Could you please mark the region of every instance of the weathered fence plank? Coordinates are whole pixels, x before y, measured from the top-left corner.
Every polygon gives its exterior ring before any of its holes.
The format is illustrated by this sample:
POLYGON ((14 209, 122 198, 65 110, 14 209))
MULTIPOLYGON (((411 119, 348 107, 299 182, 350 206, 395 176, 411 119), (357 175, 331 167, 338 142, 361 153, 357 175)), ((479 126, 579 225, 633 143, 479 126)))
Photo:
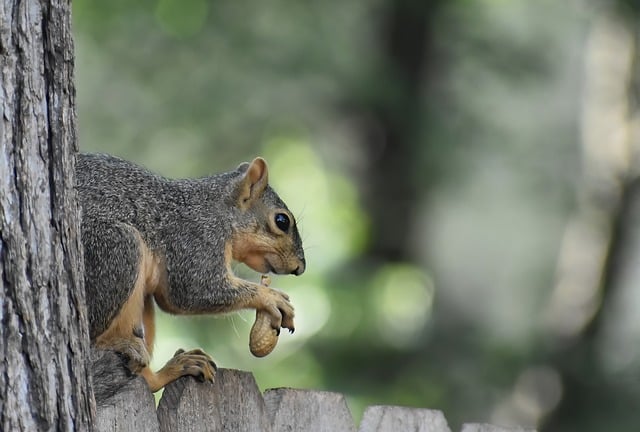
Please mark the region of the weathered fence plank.
POLYGON ((264 395, 268 418, 273 432, 285 431, 290 432, 315 432, 334 431, 355 432, 356 428, 350 411, 342 394, 320 391, 301 390, 285 388, 267 390, 264 395))
POLYGON ((170 384, 166 387, 158 407, 158 418, 160 422, 162 432, 236 431, 257 432, 263 432, 268 431, 268 424, 265 415, 265 404, 252 373, 235 370, 219 369, 216 375, 215 384, 201 383, 190 377, 182 378, 170 384))
POLYGON ((442 412, 436 410, 412 408, 393 406, 370 406, 365 411, 360 426, 359 432, 395 432, 404 431, 427 432, 451 432, 446 420, 442 412))
MULTIPOLYGON (((156 411, 154 399, 143 378, 137 377, 97 409, 97 430, 103 432, 320 432, 328 431, 337 432, 451 432, 443 413, 435 410, 394 406, 370 406, 365 411, 359 429, 355 425, 343 394, 329 392, 283 388, 267 390, 262 396, 251 372, 226 369, 218 369, 215 383, 202 383, 191 377, 183 377, 168 385, 165 389, 156 411)), ((462 432, 535 432, 534 430, 468 423, 462 426, 462 432)))
POLYGON ((463 424, 461 432, 536 432, 535 429, 527 429, 520 427, 504 427, 487 424, 467 423, 468 424, 463 424))
POLYGON ((220 407, 218 392, 213 391, 213 384, 207 383, 198 383, 194 378, 186 377, 173 382, 166 387, 158 405, 157 414, 161 432, 187 432, 204 431, 219 432, 223 431, 222 416, 219 411, 220 407))
POLYGON ((152 393, 150 392, 146 382, 142 377, 137 377, 131 381, 124 387, 97 409, 96 424, 97 430, 101 432, 111 432, 115 431, 122 432, 157 432, 160 430, 155 407, 155 401, 152 393))
POLYGON ((225 431, 267 432, 269 428, 265 412, 265 403, 252 373, 243 371, 227 369, 219 369, 216 375, 216 383, 214 387, 220 401, 220 412, 225 431))

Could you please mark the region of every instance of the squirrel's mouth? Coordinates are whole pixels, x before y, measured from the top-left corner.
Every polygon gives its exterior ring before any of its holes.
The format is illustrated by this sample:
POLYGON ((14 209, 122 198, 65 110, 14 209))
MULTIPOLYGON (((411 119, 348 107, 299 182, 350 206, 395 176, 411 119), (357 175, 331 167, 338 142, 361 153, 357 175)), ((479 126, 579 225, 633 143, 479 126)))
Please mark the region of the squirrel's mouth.
POLYGON ((290 274, 298 276, 304 272, 305 268, 305 262, 303 261, 297 264, 295 268, 285 268, 284 266, 277 268, 273 266, 269 260, 265 256, 264 261, 266 270, 271 273, 284 275, 285 274, 290 274))
POLYGON ((290 272, 289 271, 280 266, 277 267, 273 265, 272 264, 266 256, 264 259, 265 267, 268 273, 269 272, 275 274, 287 274, 290 272))
POLYGON ((265 257, 265 262, 266 272, 268 273, 272 273, 276 274, 278 273, 268 260, 265 257))

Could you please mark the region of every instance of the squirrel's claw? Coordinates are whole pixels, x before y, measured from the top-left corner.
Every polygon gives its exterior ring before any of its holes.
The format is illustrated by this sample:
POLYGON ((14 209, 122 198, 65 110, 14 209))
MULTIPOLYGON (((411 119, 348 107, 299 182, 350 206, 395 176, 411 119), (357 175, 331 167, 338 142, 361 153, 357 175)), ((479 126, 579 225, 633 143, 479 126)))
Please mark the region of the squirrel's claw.
POLYGON ((209 363, 213 370, 217 372, 218 368, 216 363, 212 360, 210 360, 209 363))
POLYGON ((290 329, 294 327, 293 321, 294 313, 294 309, 289 300, 289 296, 282 291, 268 287, 261 286, 261 290, 257 293, 263 306, 255 308, 264 310, 270 315, 272 328, 278 330, 282 327, 288 328, 290 329))
POLYGON ((295 331, 295 328, 293 320, 293 314, 289 315, 285 314, 283 314, 282 322, 281 323, 281 327, 284 328, 288 329, 291 334, 295 331))

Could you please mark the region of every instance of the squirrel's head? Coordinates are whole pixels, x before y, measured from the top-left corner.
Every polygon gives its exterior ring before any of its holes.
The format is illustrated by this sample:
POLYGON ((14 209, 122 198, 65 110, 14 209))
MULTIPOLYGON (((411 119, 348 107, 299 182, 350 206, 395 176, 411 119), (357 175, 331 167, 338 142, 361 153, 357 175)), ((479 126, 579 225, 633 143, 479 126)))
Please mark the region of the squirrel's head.
POLYGON ((244 263, 254 270, 262 273, 291 274, 300 275, 305 271, 306 263, 302 243, 294 216, 276 193, 268 184, 268 167, 265 160, 259 157, 248 163, 243 163, 237 169, 238 175, 232 195, 238 218, 234 218, 231 248, 233 259, 244 263))

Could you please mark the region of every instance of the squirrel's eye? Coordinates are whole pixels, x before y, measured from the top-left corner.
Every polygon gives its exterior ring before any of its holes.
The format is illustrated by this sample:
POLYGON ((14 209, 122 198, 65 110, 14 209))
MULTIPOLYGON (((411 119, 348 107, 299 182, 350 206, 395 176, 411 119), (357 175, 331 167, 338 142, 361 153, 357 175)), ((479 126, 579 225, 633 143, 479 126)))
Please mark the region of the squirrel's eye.
POLYGON ((278 228, 284 232, 288 231, 290 224, 290 220, 288 216, 286 214, 282 213, 277 213, 275 216, 275 223, 278 228))

